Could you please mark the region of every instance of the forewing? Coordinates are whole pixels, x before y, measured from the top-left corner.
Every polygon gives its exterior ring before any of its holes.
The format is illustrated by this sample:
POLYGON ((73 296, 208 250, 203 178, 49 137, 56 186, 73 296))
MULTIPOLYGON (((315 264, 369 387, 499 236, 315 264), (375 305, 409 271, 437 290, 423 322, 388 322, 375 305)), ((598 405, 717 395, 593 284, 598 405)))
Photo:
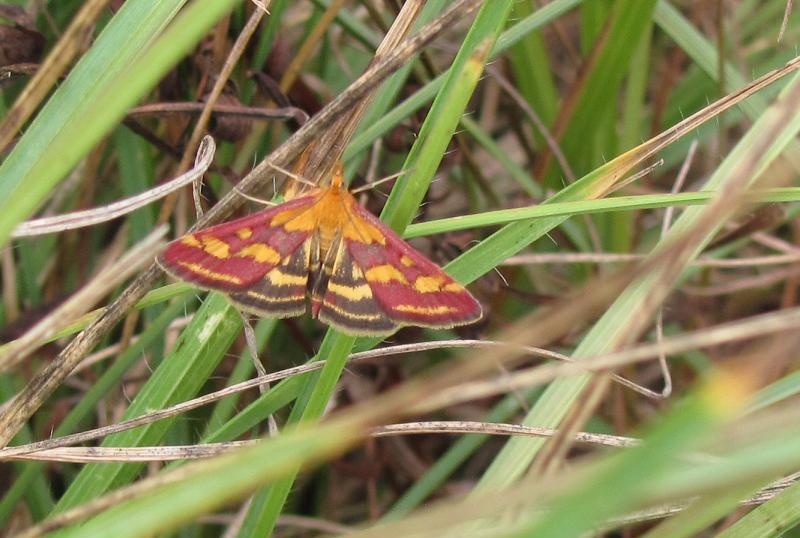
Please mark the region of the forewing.
POLYGON ((239 290, 245 290, 257 283, 261 285, 266 274, 291 257, 310 236, 310 229, 291 229, 286 225, 294 215, 301 215, 312 207, 315 199, 311 196, 296 199, 248 216, 188 234, 170 243, 158 259, 161 266, 174 277, 193 283, 201 287, 229 293, 239 290), (273 220, 278 220, 283 224, 273 224, 273 220))
POLYGON ((394 332, 399 326, 385 312, 374 295, 361 270, 352 260, 344 241, 339 242, 335 259, 320 304, 313 306, 319 319, 345 333, 358 336, 365 336, 387 334, 394 332))
POLYGON ((456 282, 439 267, 404 241, 393 231, 354 201, 350 208, 351 224, 356 233, 351 232, 345 242, 352 262, 359 269, 377 302, 386 316, 398 325, 415 325, 436 328, 448 328, 478 321, 482 315, 480 304, 463 286, 456 282), (361 233, 357 230, 366 227, 373 227, 361 233), (375 239, 378 235, 382 237, 382 242, 375 239), (376 228, 380 233, 374 234, 376 228))

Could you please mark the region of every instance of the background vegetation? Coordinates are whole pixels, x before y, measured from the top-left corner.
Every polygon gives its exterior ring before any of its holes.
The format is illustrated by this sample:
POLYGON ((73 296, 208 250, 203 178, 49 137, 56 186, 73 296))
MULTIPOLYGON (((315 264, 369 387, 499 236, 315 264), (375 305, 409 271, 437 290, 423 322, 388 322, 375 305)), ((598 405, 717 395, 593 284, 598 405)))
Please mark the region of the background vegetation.
POLYGON ((800 25, 787 0, 499 0, 423 3, 411 37, 457 6, 441 33, 386 80, 373 71, 374 99, 343 154, 347 177, 355 186, 403 171, 402 177, 364 192, 362 202, 473 291, 485 308, 482 322, 450 332, 406 328, 383 341, 339 335, 310 318, 256 320, 249 348, 240 314, 221 296, 166 281, 150 264, 163 222, 178 237, 197 219, 189 188, 103 224, 22 238, 17 225, 34 217, 101 208, 189 171, 202 134, 211 133, 218 145, 201 191, 207 222, 243 204, 233 186, 259 184, 261 197, 273 196, 275 172, 263 173, 265 157, 287 164, 309 140, 319 143, 363 102, 347 100, 400 9, 399 0, 271 0, 266 14, 259 3, 227 0, 85 1, 6 3, 0 6, 0 239, 3 245, 0 368, 0 459, 0 521, 7 536, 318 536, 641 536, 793 536, 800 516, 800 417, 797 409, 800 252, 798 241, 800 82, 794 74, 800 25), (126 287, 141 266, 136 294, 126 287), (242 386, 261 372, 275 375, 242 386))

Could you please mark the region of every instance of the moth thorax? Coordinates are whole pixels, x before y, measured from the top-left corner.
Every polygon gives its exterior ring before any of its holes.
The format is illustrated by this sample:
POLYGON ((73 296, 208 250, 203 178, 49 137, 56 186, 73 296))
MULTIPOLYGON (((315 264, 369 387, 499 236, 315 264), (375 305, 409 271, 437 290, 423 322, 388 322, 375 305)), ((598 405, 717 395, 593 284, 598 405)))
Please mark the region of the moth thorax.
POLYGON ((320 244, 320 249, 323 259, 332 246, 341 234, 341 227, 345 217, 342 196, 342 192, 337 189, 332 188, 325 193, 317 205, 317 228, 320 244))

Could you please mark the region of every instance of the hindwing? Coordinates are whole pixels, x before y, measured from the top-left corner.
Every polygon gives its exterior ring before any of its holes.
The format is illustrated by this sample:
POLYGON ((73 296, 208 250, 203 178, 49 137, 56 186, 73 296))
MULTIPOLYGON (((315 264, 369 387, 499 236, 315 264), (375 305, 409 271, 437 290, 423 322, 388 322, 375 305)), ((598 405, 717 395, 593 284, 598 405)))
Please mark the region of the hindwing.
POLYGON ((231 301, 243 310, 260 317, 277 318, 292 317, 302 315, 306 309, 306 294, 311 266, 311 240, 307 239, 294 253, 287 257, 276 267, 268 271, 261 280, 257 281, 245 290, 233 292, 229 294, 231 301))
POLYGON ((327 278, 327 284, 321 298, 312 298, 312 310, 320 320, 348 334, 362 336, 386 334, 394 332, 399 326, 385 312, 376 299, 360 268, 353 263, 344 239, 338 242, 335 258, 330 274, 327 278))

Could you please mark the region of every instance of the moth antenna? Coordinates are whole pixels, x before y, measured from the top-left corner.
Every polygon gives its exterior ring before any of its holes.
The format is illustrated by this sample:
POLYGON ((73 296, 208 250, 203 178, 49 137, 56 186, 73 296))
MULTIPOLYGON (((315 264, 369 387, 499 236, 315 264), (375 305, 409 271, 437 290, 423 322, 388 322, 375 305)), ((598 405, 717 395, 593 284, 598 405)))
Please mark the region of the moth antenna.
POLYGON ((317 188, 320 186, 313 182, 279 166, 272 163, 267 163, 270 167, 300 183, 313 187, 317 188))
POLYGON ((409 170, 403 170, 394 174, 385 177, 357 188, 351 191, 352 194, 356 194, 374 188, 379 185, 386 182, 399 177, 409 172, 410 172, 410 168, 409 170))
POLYGON ((250 201, 264 205, 269 206, 274 206, 279 205, 277 203, 256 197, 255 197, 244 192, 236 186, 234 186, 233 189, 238 195, 250 201))

